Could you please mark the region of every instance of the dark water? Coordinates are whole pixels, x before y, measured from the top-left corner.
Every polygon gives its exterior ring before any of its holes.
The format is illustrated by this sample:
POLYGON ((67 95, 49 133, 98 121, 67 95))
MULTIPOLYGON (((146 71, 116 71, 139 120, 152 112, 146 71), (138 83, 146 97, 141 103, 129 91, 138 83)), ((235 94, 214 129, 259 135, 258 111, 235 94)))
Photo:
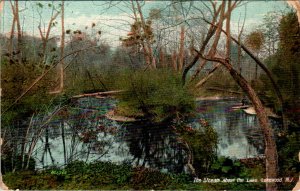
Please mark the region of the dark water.
MULTIPOLYGON (((182 145, 178 143, 176 136, 168 125, 151 125, 143 123, 127 125, 109 120, 103 116, 107 111, 115 107, 117 101, 110 99, 82 98, 77 101, 74 106, 68 109, 68 118, 53 120, 44 132, 44 136, 38 141, 33 157, 37 160, 37 168, 42 168, 47 166, 56 165, 61 166, 67 163, 75 160, 92 161, 96 160, 116 162, 117 163, 130 163, 134 165, 144 165, 150 167, 158 167, 163 171, 183 172, 185 168, 186 158, 186 152, 182 145)), ((219 135, 218 155, 227 156, 233 158, 242 158, 253 157, 263 154, 263 141, 259 127, 257 124, 256 117, 246 114, 241 110, 232 111, 231 106, 239 104, 239 100, 229 100, 201 101, 197 102, 197 114, 189 121, 193 128, 200 128, 198 120, 203 119, 207 120, 215 129, 219 135)))
MULTIPOLYGON (((257 156, 263 153, 263 140, 262 133, 260 129, 255 115, 251 115, 247 114, 241 109, 237 110, 233 110, 232 107, 233 106, 240 104, 240 102, 234 99, 229 99, 225 100, 202 101, 198 103, 197 111, 197 116, 195 119, 195 121, 200 118, 206 119, 216 131, 219 137, 218 152, 219 155, 226 156, 233 158, 248 158, 257 156)), ((194 126, 199 126, 199 123, 194 123, 194 126)))

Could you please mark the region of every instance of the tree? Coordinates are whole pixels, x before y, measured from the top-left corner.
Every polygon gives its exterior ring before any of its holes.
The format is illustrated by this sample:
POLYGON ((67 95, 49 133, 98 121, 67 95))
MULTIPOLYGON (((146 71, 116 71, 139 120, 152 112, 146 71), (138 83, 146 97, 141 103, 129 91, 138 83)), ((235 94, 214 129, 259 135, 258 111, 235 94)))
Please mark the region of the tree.
MULTIPOLYGON (((38 27, 40 35, 41 38, 43 43, 42 44, 42 51, 41 55, 44 59, 45 62, 46 58, 46 56, 47 46, 50 39, 49 39, 51 31, 51 30, 56 24, 56 22, 55 21, 60 12, 56 9, 54 4, 53 3, 48 5, 49 6, 52 8, 51 15, 51 17, 48 23, 48 25, 46 31, 43 32, 41 28, 41 22, 38 27)), ((39 8, 43 8, 43 5, 40 3, 37 4, 39 8)), ((41 13, 38 11, 40 18, 42 17, 41 13)))
POLYGON ((270 12, 266 14, 263 19, 263 24, 258 27, 258 30, 262 32, 263 34, 264 40, 264 44, 262 48, 261 54, 262 56, 263 51, 266 52, 266 55, 262 57, 270 56, 276 52, 276 50, 279 39, 278 29, 280 21, 278 14, 275 12, 270 12))
POLYGON ((61 27, 62 25, 61 34, 61 52, 60 59, 61 57, 60 68, 60 91, 63 91, 64 85, 64 59, 62 59, 64 56, 65 37, 64 20, 64 0, 62 0, 61 11, 61 27))
POLYGON ((10 48, 10 54, 12 59, 12 55, 16 54, 17 56, 18 54, 18 62, 21 63, 22 63, 22 54, 21 50, 22 40, 22 34, 20 22, 19 15, 19 5, 17 0, 15 0, 14 3, 11 0, 10 3, 13 15, 13 21, 11 30, 11 34, 10 41, 11 39, 10 48), (17 51, 13 52, 13 41, 14 33, 15 23, 17 26, 17 43, 16 50, 17 51))
MULTIPOLYGON (((246 94, 253 104, 256 111, 260 126, 263 132, 265 144, 266 170, 266 178, 276 178, 278 174, 278 159, 276 145, 274 137, 274 133, 268 118, 264 107, 261 101, 251 85, 246 80, 241 74, 239 74, 238 70, 234 68, 230 59, 230 50, 229 50, 232 37, 231 38, 230 31, 230 22, 226 22, 226 31, 223 32, 226 34, 226 47, 224 56, 220 55, 216 55, 218 40, 214 46, 214 44, 207 50, 207 46, 209 39, 213 36, 217 37, 221 35, 222 30, 222 24, 225 19, 230 19, 229 15, 231 14, 232 10, 231 8, 234 8, 239 1, 235 1, 231 7, 229 1, 228 4, 227 12, 225 12, 226 2, 222 1, 219 6, 219 9, 221 9, 221 16, 219 17, 218 24, 215 24, 216 16, 213 17, 213 22, 209 22, 210 24, 210 33, 207 33, 206 38, 203 43, 200 50, 195 50, 197 53, 193 61, 185 68, 185 72, 183 76, 183 82, 185 82, 186 73, 187 73, 189 69, 193 67, 198 59, 201 58, 207 61, 217 62, 218 63, 215 67, 223 66, 230 74, 235 81, 239 86, 246 94), (209 54, 204 55, 205 52, 211 52, 214 54, 209 54)), ((266 190, 277 190, 277 186, 276 183, 266 183, 266 190)), ((214 11, 215 15, 218 12, 214 11)), ((217 4, 211 3, 215 6, 217 4)))
POLYGON ((147 68, 150 67, 155 69, 156 68, 156 64, 155 60, 153 56, 153 53, 151 45, 152 44, 151 40, 153 39, 152 35, 151 20, 146 21, 144 18, 144 17, 140 3, 136 0, 134 4, 134 0, 131 0, 132 9, 134 16, 135 24, 137 25, 134 25, 134 30, 135 34, 137 34, 136 38, 137 38, 142 46, 144 54, 144 56, 146 60, 147 68), (143 35, 147 38, 144 38, 142 40, 143 35))
POLYGON ((60 62, 58 66, 59 68, 59 77, 60 81, 58 89, 50 92, 52 94, 61 93, 63 91, 64 85, 64 55, 65 37, 64 20, 64 0, 62 0, 61 7, 61 34, 60 51, 60 62))
MULTIPOLYGON (((299 43, 300 45, 299 36, 299 24, 297 20, 296 12, 290 12, 285 15, 281 18, 279 25, 279 34, 280 38, 278 46, 278 50, 272 55, 266 59, 266 63, 274 75, 277 83, 282 92, 283 96, 283 101, 285 104, 285 108, 284 110, 291 120, 299 124, 298 114, 294 112, 295 108, 299 107, 299 102, 297 101, 300 95, 299 87, 300 81, 300 77, 299 56, 300 55, 299 48, 300 50, 299 43)), ((271 93, 266 94, 268 99, 272 104, 276 106, 276 103, 274 103, 274 99, 271 93)), ((270 91, 268 85, 265 85, 262 89, 266 92, 270 91)), ((262 76, 263 81, 267 84, 269 83, 265 81, 265 76, 262 76)))
MULTIPOLYGON (((253 31, 248 35, 247 36, 245 42, 246 46, 250 47, 256 54, 258 58, 259 51, 261 50, 261 49, 264 43, 264 37, 262 31, 256 30, 257 31, 253 31)), ((256 63, 255 74, 255 78, 257 81, 258 75, 258 66, 256 63)))
MULTIPOLYGON (((128 37, 120 40, 122 40, 122 45, 125 47, 132 47, 132 53, 136 54, 140 52, 140 51, 142 47, 145 53, 146 48, 145 50, 143 47, 145 46, 144 42, 147 40, 149 42, 153 43, 154 37, 152 30, 151 23, 150 19, 145 25, 144 28, 147 30, 143 30, 142 24, 141 21, 136 21, 131 25, 131 29, 129 33, 127 35, 128 37)), ((147 54, 144 56, 147 57, 147 54)))

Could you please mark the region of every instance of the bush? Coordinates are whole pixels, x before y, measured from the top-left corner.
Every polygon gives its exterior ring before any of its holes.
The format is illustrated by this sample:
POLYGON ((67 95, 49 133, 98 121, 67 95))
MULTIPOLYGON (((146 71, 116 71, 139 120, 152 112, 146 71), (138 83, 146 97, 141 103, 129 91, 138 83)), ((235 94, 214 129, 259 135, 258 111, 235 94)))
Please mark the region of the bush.
MULTIPOLYGON (((132 167, 126 164, 117 165, 110 162, 99 162, 87 163, 79 161, 75 161, 61 169, 56 167, 46 170, 38 172, 34 171, 21 171, 13 173, 6 173, 3 177, 4 181, 10 189, 37 190, 47 190, 51 189, 60 190, 90 190, 94 189, 109 190, 130 190, 134 189, 138 190, 153 189, 158 189, 163 190, 167 189, 176 190, 180 189, 191 190, 219 190, 223 189, 238 190, 250 190, 265 189, 265 184, 260 182, 256 183, 239 182, 227 183, 194 183, 190 176, 186 174, 163 173, 157 170, 141 167, 132 167)), ((235 177, 245 178, 243 177, 258 178, 256 167, 254 168, 247 167, 244 165, 237 165, 237 161, 222 158, 216 162, 220 164, 216 169, 220 170, 224 164, 225 166, 229 164, 231 168, 238 168, 238 172, 245 173, 246 171, 247 176, 240 175, 235 177)), ((220 178, 220 174, 207 175, 206 178, 220 178)), ((228 178, 229 171, 226 170, 227 175, 223 178, 228 178)))
MULTIPOLYGON (((42 65, 35 63, 10 63, 4 59, 1 63, 1 74, 2 96, 1 107, 3 111, 6 111, 19 96, 26 91, 29 86, 45 71, 42 65)), ((22 120, 27 117, 34 113, 41 111, 44 107, 48 105, 54 96, 48 93, 53 87, 53 82, 52 78, 54 74, 50 72, 45 78, 41 79, 35 86, 31 88, 29 92, 24 96, 12 107, 6 113, 2 114, 1 119, 2 124, 7 125, 12 122, 18 119, 22 120)))
MULTIPOLYGON (((12 153, 7 154, 9 155, 2 155, 1 158, 1 170, 2 174, 5 174, 13 171, 17 171, 22 170, 22 157, 21 155, 13 156, 12 157, 12 153)), ((35 168, 36 161, 32 158, 30 158, 28 168, 28 170, 34 170, 35 168)), ((25 155, 24 157, 27 162, 28 155, 25 155)))
POLYGON ((169 119, 182 119, 191 113, 194 109, 195 105, 194 96, 187 88, 182 86, 181 78, 180 75, 174 73, 173 71, 160 69, 162 70, 148 71, 137 71, 129 73, 123 75, 119 81, 119 87, 127 92, 119 96, 120 100, 117 111, 120 114, 127 116, 136 116, 145 118, 157 122, 169 119))
POLYGON ((240 161, 231 159, 226 157, 218 157, 214 162, 212 165, 212 172, 216 174, 221 175, 225 177, 239 177, 241 178, 243 174, 242 172, 243 168, 243 166, 240 161))
POLYGON ((180 134, 182 139, 188 144, 193 154, 193 165, 195 169, 198 176, 202 176, 209 171, 211 166, 217 155, 216 150, 217 152, 217 148, 218 138, 216 131, 206 122, 207 121, 201 120, 202 128, 198 129, 196 129, 189 127, 184 126, 180 126, 176 128, 179 133, 180 134))

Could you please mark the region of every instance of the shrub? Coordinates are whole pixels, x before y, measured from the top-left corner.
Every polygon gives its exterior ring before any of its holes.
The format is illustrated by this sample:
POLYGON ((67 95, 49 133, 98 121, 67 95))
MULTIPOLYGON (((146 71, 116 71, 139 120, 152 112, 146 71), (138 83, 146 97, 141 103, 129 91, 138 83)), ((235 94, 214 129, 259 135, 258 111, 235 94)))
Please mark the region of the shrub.
POLYGON ((209 171, 212 164, 216 157, 216 152, 218 140, 217 134, 215 130, 205 121, 201 119, 202 127, 203 128, 198 129, 190 128, 192 127, 181 126, 177 127, 177 130, 181 136, 181 137, 189 146, 193 154, 194 167, 198 176, 202 176, 209 171))
POLYGON ((187 88, 182 86, 180 75, 174 73, 173 71, 160 69, 162 70, 148 71, 137 71, 126 74, 123 75, 119 81, 119 85, 120 89, 124 89, 126 92, 119 96, 120 100, 117 111, 120 114, 127 116, 137 116, 146 118, 156 122, 159 122, 168 119, 182 119, 191 113, 194 109, 195 105, 194 96, 187 88))

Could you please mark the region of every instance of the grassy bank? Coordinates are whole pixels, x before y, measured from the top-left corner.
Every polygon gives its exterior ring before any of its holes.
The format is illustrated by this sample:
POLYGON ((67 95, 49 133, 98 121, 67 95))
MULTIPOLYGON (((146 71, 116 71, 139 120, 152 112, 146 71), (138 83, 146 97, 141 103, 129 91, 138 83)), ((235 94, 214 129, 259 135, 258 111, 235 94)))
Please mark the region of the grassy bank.
MULTIPOLYGON (((260 182, 246 182, 255 179, 260 179, 255 175, 252 178, 243 176, 243 173, 251 174, 257 174, 259 171, 257 167, 245 168, 239 173, 239 177, 234 177, 226 175, 225 171, 219 174, 208 174, 205 176, 199 178, 197 183, 193 178, 186 174, 181 174, 163 173, 153 169, 139 167, 135 167, 125 164, 121 164, 119 165, 108 162, 104 162, 86 163, 77 161, 67 165, 64 169, 53 168, 42 171, 21 171, 13 173, 8 173, 3 176, 4 181, 10 189, 35 190, 82 190, 86 189, 91 190, 97 189, 106 190, 127 190, 131 189, 138 190, 149 190, 147 189, 164 190, 182 189, 191 190, 218 190, 222 189, 239 190, 263 190, 265 187, 264 183, 260 182), (204 182, 205 178, 209 182, 204 182), (240 177, 240 181, 236 179, 240 177), (213 182, 219 180, 219 182, 213 182)), ((295 183, 285 183, 281 185, 281 190, 287 190, 292 188, 295 183)))

